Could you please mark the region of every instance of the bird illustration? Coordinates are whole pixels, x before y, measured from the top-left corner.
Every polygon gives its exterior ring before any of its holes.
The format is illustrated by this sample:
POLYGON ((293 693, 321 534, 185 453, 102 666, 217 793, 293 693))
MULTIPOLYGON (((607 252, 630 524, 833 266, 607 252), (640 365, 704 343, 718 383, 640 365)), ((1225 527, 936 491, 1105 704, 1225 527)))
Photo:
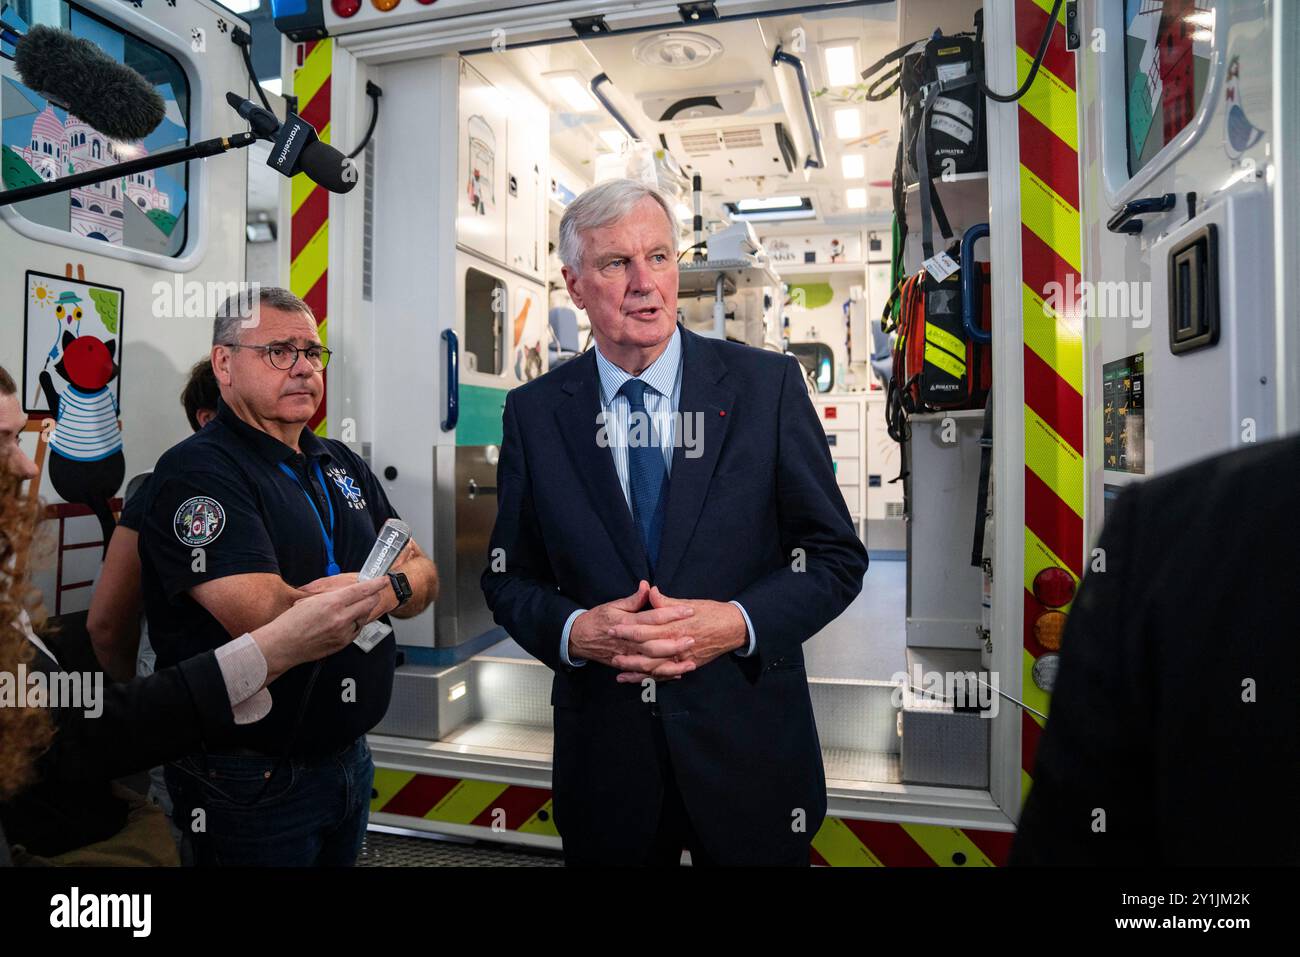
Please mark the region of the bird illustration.
POLYGON ((1255 145, 1264 136, 1264 131, 1253 124, 1246 113, 1240 90, 1240 72, 1239 57, 1234 57, 1229 66, 1224 96, 1227 107, 1225 117, 1225 147, 1230 158, 1236 160, 1248 149, 1255 145))

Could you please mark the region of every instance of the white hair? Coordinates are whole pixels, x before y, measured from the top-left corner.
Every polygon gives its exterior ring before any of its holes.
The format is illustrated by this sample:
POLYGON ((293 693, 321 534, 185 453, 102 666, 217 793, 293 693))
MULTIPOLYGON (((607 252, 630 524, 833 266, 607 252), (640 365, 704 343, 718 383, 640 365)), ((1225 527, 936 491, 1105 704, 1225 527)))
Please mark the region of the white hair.
POLYGON ((629 179, 613 179, 601 183, 585 191, 568 205, 562 217, 560 225, 558 254, 562 263, 575 272, 580 271, 584 252, 583 234, 589 230, 608 226, 627 216, 635 206, 648 197, 657 202, 664 212, 669 224, 673 253, 677 252, 677 226, 673 210, 668 201, 659 191, 641 182, 629 179))

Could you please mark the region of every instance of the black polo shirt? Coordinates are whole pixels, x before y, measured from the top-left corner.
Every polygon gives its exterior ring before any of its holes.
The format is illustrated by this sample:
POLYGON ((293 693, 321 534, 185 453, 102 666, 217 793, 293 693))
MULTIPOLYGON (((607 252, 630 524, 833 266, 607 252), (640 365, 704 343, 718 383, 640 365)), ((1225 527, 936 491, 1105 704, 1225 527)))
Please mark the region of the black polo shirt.
MULTIPOLYGON (((341 442, 319 438, 305 427, 299 440, 300 453, 240 419, 222 402, 215 420, 162 455, 145 489, 144 519, 140 532, 142 583, 150 638, 161 669, 229 641, 231 636, 187 591, 200 583, 239 574, 275 573, 291 586, 300 587, 327 574, 325 535, 332 506, 335 559, 342 573, 360 571, 385 520, 398 516, 368 466, 341 442), (293 470, 298 481, 283 472, 281 463, 293 470)), ((338 751, 377 724, 388 708, 395 664, 395 642, 391 634, 367 654, 353 645, 325 659, 310 694, 295 742, 289 745, 314 663, 292 668, 269 686, 273 709, 262 721, 236 728, 230 741, 211 742, 210 749, 219 753, 223 746, 254 749, 265 753, 315 757, 338 751)))

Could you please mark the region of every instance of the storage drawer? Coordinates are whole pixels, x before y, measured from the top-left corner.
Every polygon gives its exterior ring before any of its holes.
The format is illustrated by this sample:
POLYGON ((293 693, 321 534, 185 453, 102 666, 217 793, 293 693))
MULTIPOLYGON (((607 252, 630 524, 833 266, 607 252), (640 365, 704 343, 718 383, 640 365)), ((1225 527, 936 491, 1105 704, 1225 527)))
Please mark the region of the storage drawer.
POLYGON ((837 459, 842 458, 856 458, 860 456, 861 450, 860 431, 831 431, 826 434, 832 457, 837 459))
POLYGON ((837 482, 841 487, 850 486, 857 486, 861 484, 860 463, 858 459, 832 459, 837 482))
POLYGON ((861 489, 858 485, 840 486, 841 493, 844 497, 846 505, 850 512, 856 523, 861 509, 860 495, 861 489))
POLYGON ((859 429, 859 402, 855 400, 841 402, 817 403, 817 411, 826 431, 855 430, 859 429))

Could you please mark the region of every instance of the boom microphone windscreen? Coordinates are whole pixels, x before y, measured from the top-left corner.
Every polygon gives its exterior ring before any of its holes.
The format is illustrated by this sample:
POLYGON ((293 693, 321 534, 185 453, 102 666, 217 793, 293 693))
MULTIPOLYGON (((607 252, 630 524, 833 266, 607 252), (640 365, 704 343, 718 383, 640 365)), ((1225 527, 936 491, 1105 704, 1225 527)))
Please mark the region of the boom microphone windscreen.
POLYGON ((335 193, 346 193, 355 187, 358 178, 355 165, 338 150, 327 144, 317 141, 312 141, 304 148, 299 158, 299 169, 314 182, 335 193))
POLYGON ((140 140, 156 129, 166 113, 164 101, 153 85, 136 71, 115 61, 92 42, 47 25, 35 25, 15 45, 15 66, 23 84, 65 109, 111 139, 125 141, 140 140))

